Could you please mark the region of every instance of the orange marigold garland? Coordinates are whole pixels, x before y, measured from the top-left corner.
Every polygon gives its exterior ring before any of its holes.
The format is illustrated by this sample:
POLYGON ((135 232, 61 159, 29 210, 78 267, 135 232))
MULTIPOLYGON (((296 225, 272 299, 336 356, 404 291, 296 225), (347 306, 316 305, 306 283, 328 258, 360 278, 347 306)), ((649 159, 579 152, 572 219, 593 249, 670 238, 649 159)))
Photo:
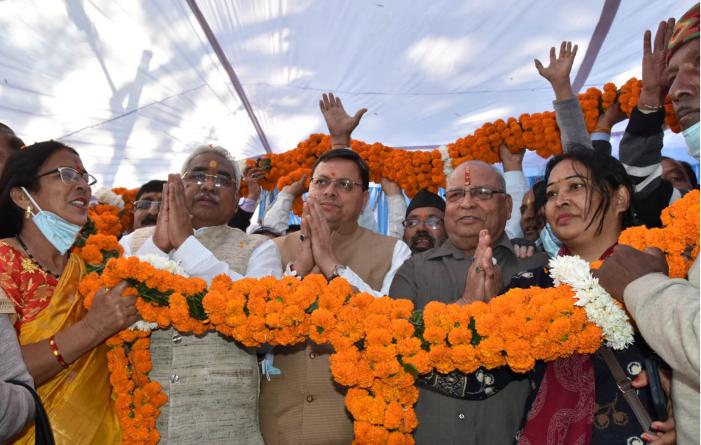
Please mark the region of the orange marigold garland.
MULTIPOLYGON (((480 160, 490 163, 500 162, 499 147, 503 142, 512 153, 525 148, 535 151, 544 158, 563 152, 554 111, 546 111, 541 113, 523 114, 518 119, 511 117, 486 123, 472 133, 446 145, 452 169, 467 160, 480 160)), ((444 163, 439 150, 419 151, 396 149, 377 142, 371 144, 353 139, 351 146, 368 163, 371 173, 371 181, 379 183, 382 176, 397 183, 411 199, 422 187, 434 191, 445 185, 444 163)), ((263 167, 267 172, 261 184, 264 189, 271 190, 277 185, 291 183, 294 178, 299 178, 300 172, 310 170, 316 159, 331 148, 329 135, 312 134, 294 149, 278 154, 265 155, 262 159, 248 161, 248 165, 263 167)), ((643 83, 632 77, 619 90, 614 83, 606 83, 602 91, 596 88, 590 88, 578 96, 588 131, 593 131, 600 115, 616 101, 629 117, 639 98, 643 83)), ((665 122, 675 133, 681 130, 668 98, 667 97, 665 122)), ((296 200, 295 213, 301 214, 301 200, 296 200)))
POLYGON ((698 255, 699 247, 699 190, 693 190, 664 210, 661 217, 664 228, 647 229, 643 227, 634 227, 626 229, 619 238, 620 244, 626 244, 641 250, 650 247, 656 247, 664 252, 669 268, 669 277, 685 278, 693 262, 698 255))
MULTIPOLYGON (((480 302, 461 307, 434 302, 428 304, 423 312, 414 312, 411 301, 375 297, 366 293, 355 293, 346 281, 340 278, 328 283, 321 275, 310 275, 301 280, 290 277, 278 280, 272 278, 232 280, 224 275, 216 277, 208 290, 203 280, 174 274, 134 257, 107 259, 122 254, 115 237, 93 233, 94 225, 88 223, 78 242, 80 253, 93 271, 80 282, 79 289, 87 304, 101 286, 111 287, 124 280, 129 283, 128 293, 139 295, 137 307, 143 318, 164 327, 172 326, 183 332, 203 333, 213 329, 251 346, 263 344, 290 345, 309 339, 319 343, 330 343, 335 351, 331 357, 331 371, 336 381, 350 388, 345 403, 355 420, 355 443, 413 444, 412 432, 418 424, 413 407, 418 398, 415 377, 433 370, 443 373, 459 370, 468 373, 480 367, 490 368, 507 365, 520 373, 532 369, 536 360, 550 360, 576 353, 591 353, 601 345, 602 330, 588 320, 584 308, 575 305, 574 292, 568 285, 547 289, 515 289, 486 303, 480 302)), ((156 425, 159 409, 168 400, 159 384, 148 379, 151 368, 148 331, 125 330, 109 339, 108 361, 116 411, 119 417, 125 443, 156 444, 160 438, 156 425)), ((699 227, 699 191, 689 193, 663 212, 664 232, 635 228, 624 232, 619 241, 640 248, 655 246, 665 249, 673 276, 683 276, 698 253, 699 227)))

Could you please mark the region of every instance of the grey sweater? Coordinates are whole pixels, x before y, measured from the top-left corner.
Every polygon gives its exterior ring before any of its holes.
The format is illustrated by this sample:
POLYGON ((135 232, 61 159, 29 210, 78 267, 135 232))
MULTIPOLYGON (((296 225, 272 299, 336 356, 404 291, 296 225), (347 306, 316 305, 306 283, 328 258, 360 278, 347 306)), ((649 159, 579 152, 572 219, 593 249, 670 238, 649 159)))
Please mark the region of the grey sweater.
POLYGON ((20 381, 34 387, 33 379, 27 370, 22 357, 16 334, 7 314, 0 313, 0 444, 4 444, 23 429, 34 418, 35 406, 32 396, 26 389, 18 385, 7 383, 10 379, 20 381))

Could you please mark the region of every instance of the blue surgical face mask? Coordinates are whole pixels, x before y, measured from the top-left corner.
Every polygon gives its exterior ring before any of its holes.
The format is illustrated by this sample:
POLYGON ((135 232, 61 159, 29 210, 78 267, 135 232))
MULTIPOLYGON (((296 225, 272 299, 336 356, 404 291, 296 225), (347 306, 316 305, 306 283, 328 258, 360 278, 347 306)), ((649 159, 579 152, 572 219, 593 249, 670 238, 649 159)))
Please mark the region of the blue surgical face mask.
POLYGON ((546 226, 540 231, 539 238, 535 243, 541 247, 546 252, 549 258, 553 258, 557 256, 561 247, 562 243, 557 238, 552 231, 550 224, 546 224, 546 226))
POLYGON ((33 198, 24 187, 20 187, 38 211, 37 213, 33 214, 32 220, 39 230, 54 247, 63 255, 71 248, 83 226, 71 223, 51 212, 42 210, 33 198))
POLYGON ((700 123, 698 122, 692 126, 684 130, 682 133, 689 150, 690 154, 698 161, 699 160, 700 142, 699 138, 700 136, 699 131, 699 127, 700 123))

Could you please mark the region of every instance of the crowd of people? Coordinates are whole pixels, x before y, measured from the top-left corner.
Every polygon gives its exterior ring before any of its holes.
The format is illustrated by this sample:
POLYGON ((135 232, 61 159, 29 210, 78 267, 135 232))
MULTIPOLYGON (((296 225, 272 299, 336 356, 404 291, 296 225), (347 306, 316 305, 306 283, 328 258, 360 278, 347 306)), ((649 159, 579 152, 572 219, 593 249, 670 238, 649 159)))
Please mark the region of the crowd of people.
MULTIPOLYGON (((530 187, 522 169, 523 153, 500 149, 503 171, 481 161, 464 161, 447 178, 444 197, 423 189, 407 203, 398 184, 382 180, 389 207, 389 236, 365 228, 370 172, 362 158, 348 147, 364 112, 350 116, 333 94, 323 95, 320 105, 334 146, 315 161, 307 190, 305 177, 283 188, 261 221, 250 224, 262 192, 257 182, 265 172, 259 168, 241 169, 226 149, 206 144, 192 151, 179 172, 145 183, 135 196, 133 228, 119 239, 125 255, 153 255, 177 261, 187 275, 211 281, 223 273, 232 278, 321 274, 330 280, 341 276, 360 292, 410 299, 419 310, 432 301, 461 305, 488 300, 513 288, 553 287, 545 264, 556 255, 576 255, 590 262, 605 260, 596 274, 603 287, 625 306, 637 329, 635 344, 622 352, 602 347, 595 353, 538 363, 530 373, 516 373, 506 367, 420 376, 415 439, 418 444, 694 444, 699 442, 699 268, 697 258, 686 280, 667 277, 667 265, 659 250, 640 251, 617 243, 622 230, 633 225, 661 226, 660 211, 699 185, 689 165, 661 156, 666 95, 670 96, 691 155, 699 160, 699 4, 678 20, 670 19, 643 36, 643 90, 627 124, 617 160, 611 156, 610 128, 626 118, 616 104, 605 112, 590 135, 569 77, 578 48, 567 42, 551 50, 548 66, 536 60, 536 70, 552 85, 564 152, 548 160, 544 178, 530 187), (288 225, 293 198, 307 193, 299 227, 288 225), (659 379, 669 403, 659 408, 659 379), (240 200, 237 192, 244 180, 249 194, 240 200)), ((95 179, 85 170, 78 151, 56 140, 25 145, 7 125, 0 125, 0 422, 0 443, 114 444, 122 440, 111 393, 105 339, 139 320, 135 296, 123 296, 126 282, 100 291, 87 311, 76 287, 87 271, 84 262, 70 250, 87 219, 95 179)), ((333 381, 329 367, 330 346, 308 342, 292 346, 252 350, 214 332, 197 336, 159 328, 151 333, 152 378, 169 396, 157 420, 162 443, 313 444, 350 444, 353 440, 353 423, 344 405, 344 389, 333 381)))

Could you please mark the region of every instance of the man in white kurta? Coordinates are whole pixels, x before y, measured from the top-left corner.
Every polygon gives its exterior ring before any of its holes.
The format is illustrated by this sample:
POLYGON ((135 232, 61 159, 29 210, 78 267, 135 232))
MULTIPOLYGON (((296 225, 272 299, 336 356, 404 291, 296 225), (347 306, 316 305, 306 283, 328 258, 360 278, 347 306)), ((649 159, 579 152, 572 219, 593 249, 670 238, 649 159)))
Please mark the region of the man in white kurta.
MULTIPOLYGON (((209 283, 218 274, 227 274, 234 280, 244 277, 281 276, 280 256, 274 245, 263 236, 246 234, 238 229, 228 227, 227 223, 235 213, 240 172, 225 149, 205 146, 197 149, 185 164, 182 175, 170 175, 163 194, 163 202, 156 226, 137 230, 120 240, 126 255, 156 255, 177 261, 188 275, 201 277, 209 283)), ((178 332, 173 329, 155 330, 150 337, 153 366, 150 377, 161 384, 169 397, 168 403, 162 407, 157 425, 161 434, 161 443, 184 444, 217 444, 228 443, 264 445, 258 424, 259 375, 256 354, 233 341, 214 332, 199 336, 178 332)))

